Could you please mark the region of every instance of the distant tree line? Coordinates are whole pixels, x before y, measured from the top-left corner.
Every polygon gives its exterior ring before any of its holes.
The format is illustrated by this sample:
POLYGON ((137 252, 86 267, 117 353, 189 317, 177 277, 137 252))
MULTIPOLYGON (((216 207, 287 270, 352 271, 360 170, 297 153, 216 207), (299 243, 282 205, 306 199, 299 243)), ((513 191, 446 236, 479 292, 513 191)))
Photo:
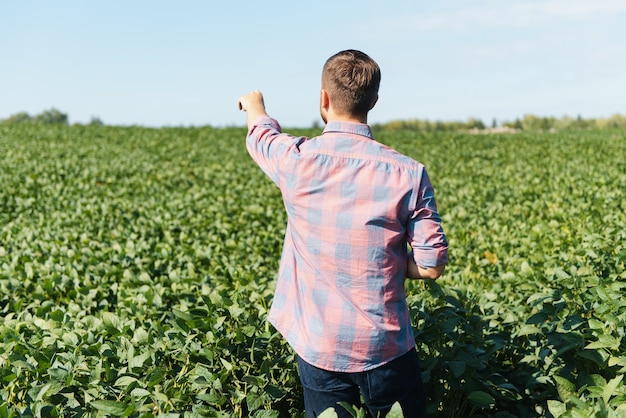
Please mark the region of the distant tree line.
POLYGON ((67 114, 63 113, 56 109, 52 108, 52 109, 44 111, 38 115, 32 116, 25 112, 17 113, 2 121, 3 124, 59 124, 68 125, 68 118, 67 114))
POLYGON ((427 132, 444 131, 453 131, 473 129, 485 130, 485 125, 480 119, 470 118, 466 122, 458 121, 433 121, 416 119, 402 120, 396 120, 382 124, 374 124, 373 128, 392 131, 401 130, 414 130, 427 132))
POLYGON ((573 118, 566 116, 561 118, 549 117, 540 117, 533 115, 525 115, 521 120, 517 119, 513 122, 506 122, 502 125, 511 128, 525 130, 547 130, 586 129, 601 129, 626 128, 626 117, 619 114, 615 114, 610 117, 606 118, 584 119, 580 116, 573 118))
MULTIPOLYGON (((69 123, 68 115, 54 108, 46 110, 39 114, 32 116, 25 112, 20 112, 0 121, 3 124, 39 124, 68 125, 69 123)), ((92 117, 88 125, 103 125, 104 123, 97 117, 92 117)))
POLYGON ((374 128, 382 130, 396 131, 399 130, 410 130, 428 132, 444 131, 483 130, 502 128, 510 130, 541 131, 576 129, 601 129, 626 128, 626 116, 616 114, 608 118, 584 119, 580 116, 573 118, 566 116, 561 118, 549 117, 541 117, 530 114, 526 114, 520 119, 518 118, 513 121, 504 121, 499 126, 495 118, 492 122, 490 127, 487 127, 480 119, 470 118, 465 122, 459 121, 434 121, 414 119, 406 120, 396 120, 381 124, 375 124, 374 128))
MULTIPOLYGON (((520 119, 518 118, 513 121, 505 121, 500 124, 494 118, 490 126, 485 125, 481 119, 470 118, 466 121, 433 121, 417 119, 396 120, 380 124, 374 124, 373 129, 393 131, 406 130, 427 132, 448 131, 477 131, 502 129, 524 131, 542 131, 576 129, 603 129, 626 128, 626 116, 616 114, 608 118, 584 119, 580 116, 573 118, 566 116, 560 118, 550 117, 543 117, 527 114, 520 119)), ((0 121, 1 124, 54 124, 69 125, 68 115, 54 108, 53 108, 36 115, 32 116, 25 112, 20 112, 0 121)), ((88 125, 104 125, 103 121, 97 117, 92 117, 88 125)), ((319 128, 319 121, 314 121, 313 128, 319 128)))

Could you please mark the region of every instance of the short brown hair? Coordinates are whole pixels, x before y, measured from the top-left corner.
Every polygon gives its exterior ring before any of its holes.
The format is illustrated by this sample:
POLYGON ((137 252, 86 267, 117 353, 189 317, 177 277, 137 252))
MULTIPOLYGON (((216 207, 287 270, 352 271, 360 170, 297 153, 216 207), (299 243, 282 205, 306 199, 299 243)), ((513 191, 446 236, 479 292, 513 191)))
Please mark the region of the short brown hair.
POLYGON ((333 105, 337 112, 350 115, 365 115, 374 105, 377 99, 381 76, 380 68, 376 62, 363 52, 356 50, 346 50, 337 53, 329 58, 324 65, 322 73, 322 87, 326 90, 333 105))

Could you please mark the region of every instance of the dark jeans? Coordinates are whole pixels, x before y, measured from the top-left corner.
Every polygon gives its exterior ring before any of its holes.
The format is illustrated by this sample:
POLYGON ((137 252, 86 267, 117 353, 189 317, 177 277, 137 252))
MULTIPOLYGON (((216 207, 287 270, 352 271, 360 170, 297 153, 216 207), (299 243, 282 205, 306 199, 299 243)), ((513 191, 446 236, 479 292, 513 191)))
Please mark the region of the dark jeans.
POLYGON ((362 407, 361 396, 370 417, 384 417, 389 411, 395 402, 399 402, 405 418, 426 417, 425 394, 421 379, 419 363, 416 351, 413 350, 389 363, 369 371, 353 373, 332 372, 320 369, 307 363, 298 356, 298 363, 300 379, 304 388, 304 395, 306 414, 307 418, 316 417, 329 407, 334 407, 339 418, 344 417, 348 418, 352 417, 345 408, 336 404, 343 401, 358 407, 362 407))

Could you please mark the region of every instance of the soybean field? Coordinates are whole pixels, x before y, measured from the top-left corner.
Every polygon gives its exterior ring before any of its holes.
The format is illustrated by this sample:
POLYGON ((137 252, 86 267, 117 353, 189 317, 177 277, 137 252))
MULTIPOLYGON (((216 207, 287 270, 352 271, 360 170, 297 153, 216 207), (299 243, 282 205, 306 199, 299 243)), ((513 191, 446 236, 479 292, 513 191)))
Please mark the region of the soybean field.
MULTIPOLYGON (((303 400, 293 352, 266 320, 271 302, 286 220, 279 192, 246 153, 244 128, 155 128, 98 126, 0 125, 0 417, 303 417, 303 400)), ((574 129, 557 132, 526 131, 506 134, 475 134, 460 132, 375 131, 376 138, 427 165, 450 244, 450 262, 444 275, 435 282, 407 281, 407 289, 431 417, 626 417, 626 131, 574 129)), ((316 135, 320 131, 300 130, 296 134, 316 135)))

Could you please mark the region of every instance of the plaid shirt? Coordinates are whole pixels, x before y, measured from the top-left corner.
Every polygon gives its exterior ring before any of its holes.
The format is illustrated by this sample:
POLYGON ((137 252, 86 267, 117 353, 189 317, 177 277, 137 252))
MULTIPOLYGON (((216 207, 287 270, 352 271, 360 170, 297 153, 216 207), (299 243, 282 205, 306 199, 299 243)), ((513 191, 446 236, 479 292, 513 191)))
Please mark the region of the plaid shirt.
POLYGON ((260 117, 247 134, 247 149, 253 159, 281 191, 288 218, 275 294, 269 316, 270 321, 304 361, 323 369, 344 372, 360 372, 378 367, 406 353, 415 346, 404 286, 407 261, 407 242, 411 245, 416 263, 424 268, 447 264, 447 243, 435 202, 433 188, 423 165, 374 140, 368 124, 329 122, 322 135, 311 139, 283 134, 277 120, 260 117))

